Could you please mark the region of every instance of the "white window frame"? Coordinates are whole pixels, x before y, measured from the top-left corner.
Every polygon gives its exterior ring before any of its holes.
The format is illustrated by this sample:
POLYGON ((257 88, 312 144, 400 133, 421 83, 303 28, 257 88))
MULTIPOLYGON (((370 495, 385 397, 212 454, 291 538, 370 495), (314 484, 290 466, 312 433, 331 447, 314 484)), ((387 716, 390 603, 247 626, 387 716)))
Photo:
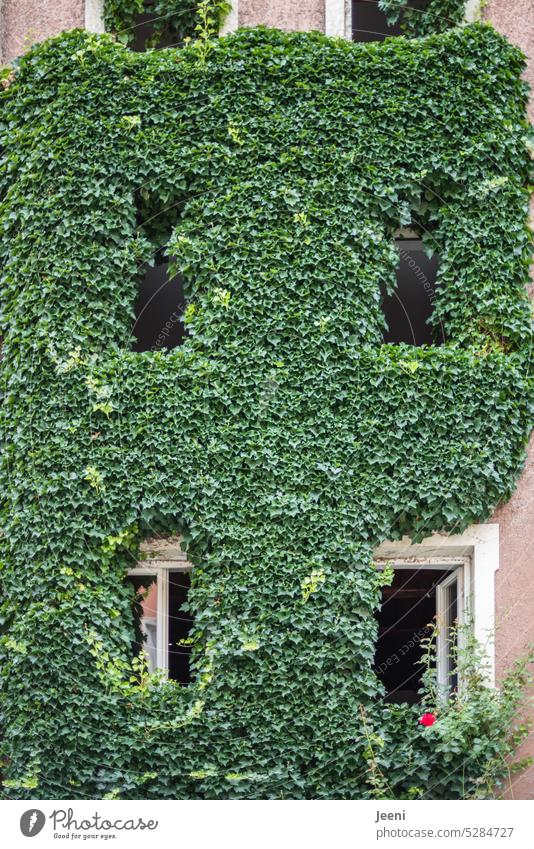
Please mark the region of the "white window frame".
POLYGON ((221 26, 219 33, 220 36, 224 36, 236 30, 239 25, 239 0, 230 0, 231 4, 231 8, 221 26))
POLYGON ((464 17, 465 23, 471 23, 479 21, 482 19, 483 4, 482 0, 466 0, 465 7, 465 15, 464 17))
MULTIPOLYGON (((327 36, 343 38, 352 40, 352 5, 351 0, 325 0, 324 13, 324 31, 327 36)), ((89 31, 100 33, 105 32, 103 15, 104 9, 104 0, 85 0, 85 28, 89 31)), ((230 10, 220 30, 220 35, 225 35, 236 30, 239 25, 239 0, 233 0, 230 10)), ((481 0, 466 0, 465 22, 469 23, 481 19, 481 0)))
MULTIPOLYGON (((458 617, 465 621, 467 614, 473 626, 474 636, 482 647, 485 661, 486 684, 495 686, 495 574, 499 567, 499 524, 493 523, 471 525, 463 534, 434 534, 415 544, 406 536, 402 540, 384 542, 375 550, 374 557, 376 564, 390 562, 397 568, 411 568, 424 566, 436 569, 461 565, 458 617)), ((145 558, 129 571, 129 576, 155 575, 157 579, 157 646, 158 668, 168 670, 168 588, 169 570, 189 572, 193 567, 182 548, 180 537, 145 541, 141 546, 141 552, 145 558)))
POLYGON ((351 40, 352 35, 351 31, 352 27, 352 5, 351 0, 325 0, 325 33, 327 36, 343 38, 351 40))
POLYGON ((463 563, 462 616, 472 623, 474 636, 481 646, 485 663, 484 672, 486 683, 490 686, 495 686, 495 574, 499 567, 499 525, 494 523, 471 525, 464 533, 455 535, 435 534, 413 545, 408 536, 399 541, 385 542, 375 550, 375 562, 389 562, 395 566, 439 568, 440 564, 463 563))
POLYGON ((436 642, 437 682, 438 691, 446 699, 450 693, 451 655, 451 648, 447 631, 450 623, 450 616, 447 590, 451 584, 457 583, 457 624, 460 628, 457 634, 458 648, 462 646, 464 636, 461 626, 465 625, 469 610, 470 596, 466 594, 466 588, 469 584, 470 562, 468 558, 466 563, 451 571, 449 575, 436 586, 436 620, 438 629, 436 642))
POLYGON ((159 540, 149 540, 141 545, 141 551, 148 559, 140 561, 127 572, 128 577, 156 576, 157 598, 156 627, 156 669, 163 672, 166 678, 168 675, 169 637, 168 618, 169 572, 189 572, 194 568, 181 548, 181 538, 175 537, 159 540))
POLYGON ((84 25, 86 30, 96 33, 105 33, 104 18, 104 0, 85 0, 84 17, 84 25))

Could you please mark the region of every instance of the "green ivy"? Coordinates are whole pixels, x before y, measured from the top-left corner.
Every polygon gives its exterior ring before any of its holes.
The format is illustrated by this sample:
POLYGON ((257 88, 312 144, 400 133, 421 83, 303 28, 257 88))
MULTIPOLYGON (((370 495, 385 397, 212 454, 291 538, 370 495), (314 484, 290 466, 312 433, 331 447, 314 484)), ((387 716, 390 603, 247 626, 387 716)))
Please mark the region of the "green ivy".
POLYGON ((193 37, 199 21, 199 13, 204 7, 211 17, 213 27, 217 32, 230 9, 230 4, 224 0, 104 0, 104 22, 107 31, 116 34, 120 41, 129 44, 134 40, 137 19, 137 15, 146 14, 153 25, 153 31, 145 47, 155 47, 163 40, 167 40, 176 46, 180 44, 186 39, 193 37))
POLYGON ((455 744, 456 719, 443 724, 442 739, 417 725, 417 707, 383 705, 383 689, 372 670, 382 581, 371 559, 379 542, 409 534, 415 541, 435 531, 457 532, 483 519, 514 490, 532 423, 531 318, 527 294, 531 241, 527 220, 529 174, 522 55, 490 27, 473 25, 414 41, 401 38, 366 45, 258 28, 176 50, 133 53, 109 36, 68 32, 32 49, 2 83, 1 231, 3 356, 0 659, 4 792, 16 798, 372 798, 380 789, 375 742, 394 797, 456 798, 475 793, 495 756, 495 724, 483 710, 473 711, 455 744), (131 660, 133 593, 123 580, 147 534, 181 533, 194 568, 188 606, 195 616, 192 685, 156 681, 131 660), (441 260, 434 320, 449 340, 440 346, 383 345, 380 285, 395 288, 395 230, 414 219, 441 260), (186 281, 188 340, 173 352, 131 350, 135 296, 143 265, 165 244, 186 281))
POLYGON ((466 0, 429 0, 422 9, 407 7, 406 0, 378 0, 378 5, 386 12, 390 23, 395 23, 403 13, 402 28, 407 37, 415 37, 426 36, 430 34, 443 32, 462 23, 465 15, 466 0))

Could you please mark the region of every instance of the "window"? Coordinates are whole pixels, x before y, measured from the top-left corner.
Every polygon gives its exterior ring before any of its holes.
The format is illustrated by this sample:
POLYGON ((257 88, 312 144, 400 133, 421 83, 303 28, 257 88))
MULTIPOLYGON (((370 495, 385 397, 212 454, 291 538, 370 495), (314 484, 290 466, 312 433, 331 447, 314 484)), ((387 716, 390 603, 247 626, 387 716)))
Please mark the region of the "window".
MULTIPOLYGON (((352 0, 352 40, 360 42, 381 41, 388 37, 401 35, 402 14, 396 24, 388 25, 386 13, 378 6, 378 0, 352 0)), ((429 0, 405 0, 404 6, 423 11, 429 0)))
POLYGON ((422 239, 400 237, 395 240, 399 255, 399 263, 397 271, 397 283, 393 293, 389 294, 382 288, 382 307, 388 328, 384 335, 384 343, 404 343, 413 345, 434 344, 444 341, 442 332, 434 333, 429 321, 431 317, 436 298, 436 283, 438 267, 438 258, 435 254, 429 258, 425 252, 422 239))
POLYGON ((450 578, 461 563, 463 568, 459 576, 461 587, 458 593, 460 617, 464 617, 467 610, 470 627, 484 655, 484 678, 489 686, 495 685, 495 576, 499 566, 499 523, 473 524, 461 534, 434 534, 414 544, 407 536, 400 540, 383 542, 375 551, 374 556, 378 566, 387 563, 414 568, 435 564, 439 566, 448 565, 450 578))
POLYGON ((383 588, 382 606, 377 615, 379 630, 375 660, 375 670, 386 688, 386 701, 416 703, 420 700, 418 692, 421 685, 422 666, 418 663, 422 655, 421 641, 431 633, 429 626, 432 622, 437 624, 437 680, 439 689, 446 698, 459 686, 455 672, 455 651, 458 625, 464 623, 464 570, 469 569, 469 561, 455 563, 415 564, 394 564, 394 577, 392 585, 383 588))
POLYGON ((142 564, 131 570, 126 580, 133 586, 132 601, 135 635, 133 654, 139 654, 142 650, 146 654, 149 671, 163 670, 168 678, 183 684, 188 684, 191 676, 190 669, 191 646, 187 642, 194 619, 184 610, 190 586, 190 575, 191 565, 186 560, 165 562, 157 561, 148 565, 142 564))
POLYGON ((182 280, 180 275, 169 276, 169 257, 160 251, 156 256, 154 265, 146 265, 144 275, 140 283, 135 310, 136 317, 133 333, 135 339, 134 350, 138 352, 153 350, 172 349, 182 343, 185 335, 183 320, 185 305, 182 280))
POLYGON ((159 49, 182 46, 186 37, 194 36, 193 29, 196 23, 194 3, 184 4, 176 3, 172 4, 165 10, 162 3, 155 0, 143 0, 143 11, 134 15, 134 23, 132 49, 138 52, 142 52, 148 49, 159 49))
POLYGON ((143 52, 149 47, 163 48, 173 46, 178 46, 179 42, 173 41, 172 35, 168 32, 164 34, 160 37, 155 35, 155 26, 157 23, 160 28, 163 24, 165 29, 169 29, 166 21, 162 19, 162 15, 155 10, 153 0, 144 0, 144 4, 145 12, 135 14, 132 49, 137 52, 143 52))

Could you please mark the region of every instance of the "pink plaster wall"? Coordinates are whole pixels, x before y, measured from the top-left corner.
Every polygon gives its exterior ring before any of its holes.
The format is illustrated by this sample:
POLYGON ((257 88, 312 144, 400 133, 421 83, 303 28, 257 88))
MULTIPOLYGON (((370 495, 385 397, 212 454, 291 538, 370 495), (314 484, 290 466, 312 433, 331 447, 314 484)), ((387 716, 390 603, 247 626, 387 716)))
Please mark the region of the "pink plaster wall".
MULTIPOLYGON (((514 660, 524 654, 528 643, 534 641, 534 436, 530 444, 528 457, 524 472, 510 501, 498 509, 493 517, 500 525, 500 567, 496 577, 496 659, 498 676, 510 667, 514 660)), ((490 0, 484 12, 484 18, 490 22, 513 43, 522 49, 527 58, 526 79, 534 88, 534 0, 490 0)), ((517 799, 534 799, 534 766, 512 779, 511 787, 507 795, 517 799)), ((523 756, 534 755, 534 733, 530 735, 519 754, 523 756)), ((534 720, 534 709, 526 703, 524 712, 534 720)), ((534 120, 534 96, 530 97, 530 117, 534 120)))
MULTIPOLYGON (((526 56, 528 64, 525 79, 534 87, 534 0, 490 0, 484 11, 484 19, 492 23, 498 31, 506 35, 509 40, 520 48, 526 56)), ((531 119, 534 119, 534 97, 530 99, 530 111, 531 119)))
MULTIPOLYGON (((510 501, 496 511, 492 521, 498 521, 500 532, 500 566, 496 576, 496 660, 498 677, 511 667, 514 660, 524 655, 529 642, 534 642, 534 442, 533 436, 524 472, 510 501)), ((512 780, 512 785, 507 795, 519 799, 534 799, 534 768, 529 768, 512 780)), ((519 753, 521 757, 534 754, 534 734, 531 734, 519 753)), ((524 712, 534 720, 534 711, 531 706, 524 712)), ((534 697, 534 688, 529 695, 534 697)))
POLYGON ((2 0, 1 51, 2 61, 6 63, 25 52, 31 44, 43 40, 64 30, 84 26, 85 10, 85 0, 2 0))
POLYGON ((239 20, 239 26, 254 26, 260 24, 285 30, 294 30, 298 31, 313 30, 324 31, 324 0, 274 0, 239 0, 238 16, 239 20))

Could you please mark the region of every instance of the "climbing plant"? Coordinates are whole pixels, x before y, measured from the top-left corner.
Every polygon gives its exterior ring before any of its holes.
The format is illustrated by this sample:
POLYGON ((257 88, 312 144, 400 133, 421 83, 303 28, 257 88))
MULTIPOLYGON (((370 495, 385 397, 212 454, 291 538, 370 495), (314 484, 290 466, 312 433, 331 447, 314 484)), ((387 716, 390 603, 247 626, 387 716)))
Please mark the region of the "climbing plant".
POLYGON ((104 20, 107 31, 115 33, 120 41, 130 45, 134 40, 141 15, 146 15, 145 19, 152 29, 144 46, 155 47, 163 41, 169 42, 175 46, 180 45, 184 40, 195 36, 200 17, 204 14, 210 17, 210 27, 217 33, 231 5, 225 0, 105 0, 104 9, 104 20))
POLYGON ((373 566, 373 550, 383 540, 409 534, 415 541, 434 531, 456 532, 489 516, 497 503, 512 494, 532 424, 531 315, 526 293, 531 244, 527 222, 529 160, 522 55, 489 26, 473 25, 420 39, 363 44, 257 28, 177 50, 134 53, 108 35, 67 32, 31 50, 2 80, 1 232, 3 357, 0 660, 4 791, 8 796, 54 798, 372 798, 384 787, 396 798, 456 798, 476 792, 507 745, 496 715, 512 723, 508 701, 480 699, 457 739, 455 714, 428 727, 418 724, 417 706, 384 706, 382 686, 372 670, 383 575, 373 566), (181 533, 193 568, 188 610, 195 615, 192 684, 156 681, 131 657, 133 597, 124 575, 138 558, 140 541, 152 533, 181 533), (396 228, 413 223, 441 258, 433 319, 448 339, 442 346, 384 345, 380 287, 395 288, 396 228), (135 295, 143 265, 164 245, 185 280, 187 339, 172 352, 131 350, 135 295))
POLYGON ((412 8, 408 6, 406 0, 378 0, 378 5, 386 12, 391 23, 395 23, 402 13, 402 28, 405 35, 413 37, 424 36, 434 33, 443 32, 463 22, 465 14, 466 0, 428 0, 412 8))

